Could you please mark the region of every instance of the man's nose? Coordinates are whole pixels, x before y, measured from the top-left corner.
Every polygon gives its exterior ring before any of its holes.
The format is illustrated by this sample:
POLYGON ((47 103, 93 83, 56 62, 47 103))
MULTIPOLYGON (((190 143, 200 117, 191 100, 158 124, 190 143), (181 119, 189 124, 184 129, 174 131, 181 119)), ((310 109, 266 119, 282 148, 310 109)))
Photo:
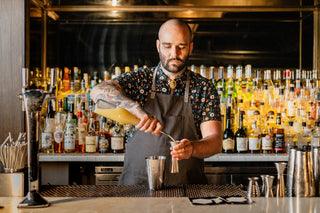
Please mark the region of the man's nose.
POLYGON ((174 46, 172 46, 171 51, 171 58, 176 58, 178 54, 178 47, 174 46))

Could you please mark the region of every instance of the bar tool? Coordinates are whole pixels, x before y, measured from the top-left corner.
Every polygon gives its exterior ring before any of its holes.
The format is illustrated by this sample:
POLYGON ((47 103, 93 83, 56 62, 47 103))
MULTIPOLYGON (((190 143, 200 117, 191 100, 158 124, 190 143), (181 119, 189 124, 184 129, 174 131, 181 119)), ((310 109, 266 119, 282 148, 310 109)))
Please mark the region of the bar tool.
POLYGON ((28 82, 28 76, 29 72, 27 68, 22 68, 22 94, 19 98, 23 100, 26 112, 27 128, 28 150, 28 157, 27 161, 28 167, 28 192, 26 198, 22 202, 17 205, 21 208, 46 207, 51 204, 41 196, 38 191, 39 185, 39 161, 38 157, 40 126, 40 121, 42 108, 46 101, 51 101, 51 99, 55 99, 56 83, 56 69, 51 69, 51 73, 50 90, 46 91, 39 89, 30 89, 28 82))
POLYGON ((311 151, 307 151, 306 153, 307 159, 307 166, 308 178, 309 182, 308 180, 309 193, 308 196, 310 197, 314 197, 316 193, 315 186, 314 176, 313 165, 312 156, 311 158, 312 153, 311 151))
POLYGON ((266 188, 265 190, 266 186, 266 177, 265 179, 266 175, 260 175, 262 182, 262 184, 260 192, 261 196, 264 196, 266 191, 266 188))
POLYGON ((266 188, 265 196, 266 198, 275 196, 273 194, 273 188, 272 190, 273 186, 274 176, 272 176, 266 175, 265 177, 266 181, 266 185, 265 190, 266 188))
MULTIPOLYGON (((179 169, 178 160, 172 157, 171 160, 171 171, 169 172, 174 173, 179 173, 179 169)), ((178 144, 180 142, 178 141, 177 141, 173 140, 175 141, 170 141, 170 144, 172 148, 178 144)))
POLYGON ((309 194, 308 178, 307 167, 307 159, 306 152, 301 150, 297 150, 296 152, 295 161, 294 176, 293 187, 294 195, 297 197, 307 197, 309 194))
POLYGON ((288 166, 287 169, 287 195, 288 197, 292 197, 293 195, 293 181, 294 177, 295 161, 296 152, 297 150, 293 148, 291 148, 289 152, 288 166))
POLYGON ((154 190, 161 189, 163 185, 163 175, 165 166, 165 162, 166 158, 165 156, 148 156, 150 157, 146 157, 146 164, 147 168, 148 182, 149 188, 150 190, 154 190))
POLYGON ((279 197, 284 197, 285 195, 285 191, 284 178, 283 174, 286 167, 287 163, 282 162, 278 163, 279 162, 275 163, 275 164, 277 171, 277 185, 276 196, 279 197))
POLYGON ((247 195, 249 197, 259 197, 260 195, 260 189, 258 183, 259 178, 258 177, 254 177, 250 178, 250 177, 248 178, 249 182, 248 186, 247 195))

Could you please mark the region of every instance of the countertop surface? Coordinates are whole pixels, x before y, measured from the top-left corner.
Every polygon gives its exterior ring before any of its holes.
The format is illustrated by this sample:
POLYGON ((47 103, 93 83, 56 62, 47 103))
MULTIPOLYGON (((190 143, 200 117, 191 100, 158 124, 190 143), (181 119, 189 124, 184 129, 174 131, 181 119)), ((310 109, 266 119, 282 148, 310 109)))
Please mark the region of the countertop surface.
MULTIPOLYGON (((83 161, 92 162, 124 162, 124 154, 118 154, 106 153, 102 154, 96 153, 69 153, 59 154, 55 153, 49 154, 39 153, 39 162, 85 162, 83 161)), ((248 153, 242 154, 232 153, 234 154, 228 154, 220 153, 205 159, 204 158, 205 162, 271 162, 288 161, 288 154, 252 154, 248 153)))
POLYGON ((151 213, 155 212, 188 213, 220 212, 233 213, 239 212, 243 213, 252 212, 256 213, 261 212, 271 213, 278 212, 298 213, 313 212, 320 212, 320 197, 312 198, 291 198, 287 197, 283 198, 267 198, 261 197, 251 199, 255 202, 251 204, 230 204, 208 205, 192 205, 187 197, 175 198, 145 198, 141 197, 137 198, 113 197, 112 198, 106 197, 77 198, 69 197, 65 198, 59 197, 45 197, 45 199, 49 201, 51 205, 45 208, 17 208, 17 205, 25 198, 21 197, 0 197, 0 205, 5 207, 0 209, 0 213, 4 212, 7 213, 34 213, 38 212, 55 213, 95 213, 106 212, 110 213, 115 212, 137 212, 142 213, 146 212, 151 213))

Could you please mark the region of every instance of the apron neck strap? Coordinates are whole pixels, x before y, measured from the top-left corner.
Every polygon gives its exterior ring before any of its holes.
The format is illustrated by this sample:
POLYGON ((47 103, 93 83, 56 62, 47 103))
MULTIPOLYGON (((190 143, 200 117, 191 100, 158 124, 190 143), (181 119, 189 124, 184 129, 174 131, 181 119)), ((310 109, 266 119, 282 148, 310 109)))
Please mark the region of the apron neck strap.
MULTIPOLYGON (((151 90, 152 89, 150 98, 153 99, 155 98, 156 90, 156 75, 158 70, 160 66, 160 62, 154 70, 153 75, 152 86, 151 90)), ((189 70, 185 71, 187 72, 187 79, 185 88, 184 101, 185 102, 187 103, 189 99, 189 95, 190 79, 190 72, 189 70)))

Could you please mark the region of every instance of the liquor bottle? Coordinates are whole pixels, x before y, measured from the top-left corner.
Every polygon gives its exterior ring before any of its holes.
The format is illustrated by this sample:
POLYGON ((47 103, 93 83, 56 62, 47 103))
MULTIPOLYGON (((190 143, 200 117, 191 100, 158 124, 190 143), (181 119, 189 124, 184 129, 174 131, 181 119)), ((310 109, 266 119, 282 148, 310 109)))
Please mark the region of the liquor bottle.
POLYGON ((216 87, 215 75, 213 74, 215 74, 214 69, 215 71, 215 67, 214 66, 210 66, 209 71, 209 78, 212 82, 215 87, 216 87))
POLYGON ((291 148, 295 148, 296 147, 297 137, 297 136, 294 130, 293 125, 293 121, 289 121, 289 125, 286 130, 285 136, 285 140, 286 150, 288 153, 291 148))
POLYGON ((249 151, 252 153, 260 153, 261 149, 261 132, 259 126, 257 124, 257 120, 252 120, 251 127, 248 134, 249 147, 249 151))
POLYGON ((262 152, 262 153, 266 154, 268 153, 272 153, 273 151, 273 131, 269 124, 268 119, 267 117, 265 120, 265 124, 262 130, 261 135, 261 140, 262 148, 261 146, 262 152))
POLYGON ((41 152, 46 153, 53 153, 54 149, 53 134, 55 130, 55 112, 53 111, 52 102, 50 99, 48 102, 47 108, 47 112, 45 118, 45 125, 44 129, 41 134, 41 152))
POLYGON ((58 101, 58 110, 56 113, 55 118, 55 122, 54 141, 54 152, 57 153, 64 153, 64 136, 65 122, 67 114, 63 111, 62 105, 62 101, 60 98, 58 101))
POLYGON ((231 93, 232 97, 232 98, 236 98, 238 97, 233 77, 233 66, 231 65, 230 64, 227 68, 227 94, 230 95, 231 93))
POLYGON ((252 71, 252 66, 249 64, 245 66, 245 84, 246 86, 244 96, 244 100, 245 106, 249 106, 252 96, 253 88, 252 71))
POLYGON ((90 153, 95 153, 97 149, 96 139, 95 122, 93 117, 91 116, 89 119, 88 127, 88 131, 85 142, 85 152, 90 153))
POLYGON ((68 108, 70 108, 70 104, 73 103, 75 104, 76 103, 74 87, 74 83, 72 80, 70 83, 70 90, 65 93, 65 94, 68 99, 68 108))
MULTIPOLYGON (((88 93, 86 91, 85 85, 85 81, 83 78, 81 81, 81 88, 78 92, 77 91, 75 95, 77 100, 77 98, 79 98, 80 104, 83 102, 85 103, 85 107, 88 108, 88 93)), ((80 106, 77 106, 77 108, 81 109, 81 105, 80 106)))
POLYGON ((285 151, 285 134, 284 130, 281 125, 281 113, 277 113, 276 122, 276 126, 273 131, 274 139, 274 153, 284 153, 285 151))
POLYGON ((207 74, 207 70, 205 65, 202 64, 200 67, 200 73, 204 78, 208 78, 207 74))
POLYGON ((79 144, 78 142, 77 152, 84 153, 85 153, 85 146, 86 142, 87 130, 88 121, 85 108, 85 102, 81 102, 81 111, 78 112, 78 136, 79 144))
MULTIPOLYGON (((271 70, 265 70, 264 73, 264 84, 266 84, 268 88, 270 98, 272 99, 272 95, 274 94, 274 86, 273 82, 271 78, 271 70)), ((271 104, 271 102, 270 100, 268 104, 271 104)))
POLYGON ((103 117, 102 120, 101 128, 99 134, 98 149, 99 153, 105 153, 109 152, 109 147, 110 143, 109 143, 111 136, 110 137, 110 132, 109 125, 108 125, 106 117, 103 117))
POLYGON ((235 147, 234 134, 231 128, 231 120, 230 116, 231 112, 231 106, 228 106, 226 112, 226 127, 224 131, 223 136, 222 151, 225 153, 231 153, 235 152, 235 147))
MULTIPOLYGON (((227 91, 225 80, 223 76, 224 72, 224 67, 222 66, 221 65, 218 69, 218 80, 216 84, 217 84, 217 87, 218 93, 220 97, 220 103, 222 104, 226 102, 227 96, 227 91)), ((220 107, 223 108, 223 106, 220 107)))
POLYGON ((65 137, 64 144, 64 149, 66 153, 70 153, 75 152, 76 148, 76 133, 77 135, 76 127, 76 117, 73 112, 74 107, 74 103, 70 103, 70 108, 67 116, 65 128, 65 132, 64 139, 65 137))
POLYGON ((311 146, 314 147, 320 147, 320 122, 318 121, 316 121, 315 124, 315 128, 313 134, 312 132, 311 142, 311 146))
POLYGON ((62 82, 63 82, 63 88, 62 92, 66 92, 70 90, 70 84, 69 69, 66 67, 64 67, 64 74, 62 82))
POLYGON ((250 103, 250 105, 246 113, 246 121, 244 122, 244 126, 246 126, 248 130, 251 127, 252 121, 256 121, 256 125, 259 126, 260 126, 260 112, 258 108, 256 107, 256 103, 254 99, 252 99, 250 103))
POLYGON ((81 76, 80 78, 79 73, 80 75, 78 67, 74 67, 74 80, 73 78, 74 86, 74 92, 76 92, 80 90, 81 88, 81 84, 80 86, 81 80, 81 76))
POLYGON ((242 82, 243 78, 242 67, 243 66, 239 65, 236 68, 236 77, 235 88, 238 96, 242 96, 243 98, 242 87, 242 82))
POLYGON ((104 81, 110 80, 111 79, 111 75, 109 71, 105 70, 104 73, 104 81))
POLYGON ((123 153, 124 151, 124 137, 122 133, 121 134, 121 129, 119 124, 117 121, 111 130, 110 129, 111 137, 111 150, 114 154, 119 153, 123 153))
POLYGON ((288 99, 286 101, 287 111, 286 109, 288 119, 289 121, 293 121, 294 120, 296 115, 295 106, 295 102, 294 87, 292 84, 290 87, 290 91, 288 99))
POLYGON ((239 153, 247 153, 248 151, 248 142, 247 135, 245 129, 243 125, 243 116, 244 112, 242 111, 240 111, 239 114, 239 128, 236 133, 235 135, 236 147, 236 151, 239 153))

